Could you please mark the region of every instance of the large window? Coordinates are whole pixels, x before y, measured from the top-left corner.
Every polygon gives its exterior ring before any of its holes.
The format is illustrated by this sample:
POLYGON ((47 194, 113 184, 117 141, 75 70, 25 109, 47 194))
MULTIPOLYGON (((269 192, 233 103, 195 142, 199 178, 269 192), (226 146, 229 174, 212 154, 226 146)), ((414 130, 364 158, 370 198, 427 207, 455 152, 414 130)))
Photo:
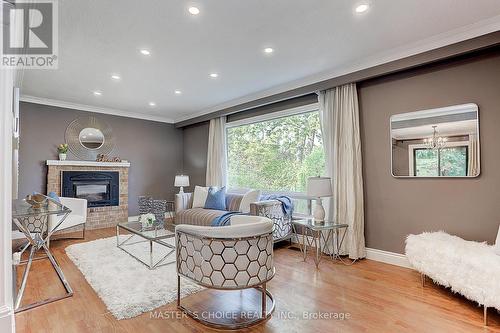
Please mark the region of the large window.
POLYGON ((459 145, 461 146, 448 147, 440 149, 417 148, 413 149, 414 176, 426 177, 437 176, 467 176, 468 146, 459 145))
POLYGON ((262 120, 252 123, 228 124, 227 135, 228 184, 230 188, 256 188, 271 192, 305 192, 307 178, 313 176, 324 175, 325 162, 318 111, 288 115, 273 119, 262 120))

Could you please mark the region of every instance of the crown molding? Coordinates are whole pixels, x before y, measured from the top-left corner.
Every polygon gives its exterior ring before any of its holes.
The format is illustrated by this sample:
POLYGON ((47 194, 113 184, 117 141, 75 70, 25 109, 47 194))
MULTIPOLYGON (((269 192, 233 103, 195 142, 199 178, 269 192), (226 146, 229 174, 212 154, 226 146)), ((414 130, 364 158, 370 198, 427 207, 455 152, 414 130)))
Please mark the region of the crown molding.
POLYGON ((166 117, 145 114, 126 111, 109 108, 106 108, 83 104, 75 103, 52 99, 45 98, 27 95, 21 95, 20 100, 22 102, 26 102, 57 107, 77 110, 98 113, 111 115, 145 120, 168 123, 174 123, 174 120, 166 117))
POLYGON ((207 108, 199 112, 175 119, 175 124, 213 113, 224 109, 233 107, 256 100, 265 98, 333 78, 345 75, 415 55, 464 41, 498 31, 500 30, 500 15, 492 18, 430 37, 417 42, 412 43, 371 56, 357 62, 350 63, 333 69, 312 75, 251 94, 223 103, 207 108))

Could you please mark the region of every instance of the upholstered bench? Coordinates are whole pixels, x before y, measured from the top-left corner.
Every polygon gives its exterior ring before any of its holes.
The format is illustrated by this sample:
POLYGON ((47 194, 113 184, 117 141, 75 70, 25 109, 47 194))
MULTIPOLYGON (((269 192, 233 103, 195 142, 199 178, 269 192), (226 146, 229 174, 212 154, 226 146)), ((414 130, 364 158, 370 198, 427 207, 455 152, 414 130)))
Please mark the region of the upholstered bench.
POLYGON ((500 256, 495 253, 495 247, 482 243, 464 240, 459 237, 450 235, 444 232, 433 232, 407 236, 406 244, 406 255, 413 268, 422 274, 422 285, 424 285, 426 276, 430 277, 435 283, 451 288, 452 291, 461 295, 484 306, 484 324, 487 325, 487 310, 489 306, 500 310, 500 256))

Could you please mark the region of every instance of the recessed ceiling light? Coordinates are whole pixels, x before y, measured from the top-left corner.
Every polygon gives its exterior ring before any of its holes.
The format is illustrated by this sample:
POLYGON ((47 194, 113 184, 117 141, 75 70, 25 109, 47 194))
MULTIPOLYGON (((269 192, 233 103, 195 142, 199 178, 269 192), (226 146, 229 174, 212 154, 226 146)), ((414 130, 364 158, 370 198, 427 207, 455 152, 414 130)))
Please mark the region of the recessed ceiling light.
POLYGON ((365 3, 363 4, 359 4, 355 9, 356 13, 362 13, 368 10, 369 9, 369 5, 365 3))
POLYGON ((149 50, 145 49, 141 49, 140 52, 142 55, 149 56, 151 53, 149 50))
POLYGON ((264 52, 268 54, 273 53, 274 51, 274 49, 269 47, 265 48, 264 47, 264 52))
POLYGON ((188 10, 190 14, 194 15, 198 15, 200 12, 200 10, 196 7, 192 6, 191 8, 190 6, 188 10))
POLYGON ((96 96, 101 96, 102 94, 103 93, 99 91, 95 91, 92 93, 96 96))
POLYGON ((112 77, 111 78, 114 80, 120 80, 121 78, 118 74, 114 74, 110 76, 112 77))
POLYGON ((217 78, 218 76, 218 74, 216 73, 211 73, 210 76, 212 78, 217 78))
POLYGON ((175 90, 174 93, 180 95, 178 94, 182 94, 182 91, 178 90, 175 90))
POLYGON ((155 107, 156 105, 156 103, 154 102, 150 102, 148 103, 150 107, 155 107))

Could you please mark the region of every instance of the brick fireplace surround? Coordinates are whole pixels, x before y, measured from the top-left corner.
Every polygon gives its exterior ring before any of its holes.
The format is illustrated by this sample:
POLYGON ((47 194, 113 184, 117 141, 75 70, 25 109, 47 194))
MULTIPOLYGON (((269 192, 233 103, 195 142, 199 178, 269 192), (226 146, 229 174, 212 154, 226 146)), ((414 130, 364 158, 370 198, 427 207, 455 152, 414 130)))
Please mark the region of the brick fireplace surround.
POLYGON ((87 220, 86 229, 95 229, 116 226, 117 223, 127 221, 128 217, 128 171, 131 163, 126 162, 104 162, 82 161, 69 161, 47 160, 48 171, 47 178, 47 193, 54 192, 61 196, 61 179, 62 171, 115 171, 119 172, 119 206, 113 206, 87 208, 87 220))

